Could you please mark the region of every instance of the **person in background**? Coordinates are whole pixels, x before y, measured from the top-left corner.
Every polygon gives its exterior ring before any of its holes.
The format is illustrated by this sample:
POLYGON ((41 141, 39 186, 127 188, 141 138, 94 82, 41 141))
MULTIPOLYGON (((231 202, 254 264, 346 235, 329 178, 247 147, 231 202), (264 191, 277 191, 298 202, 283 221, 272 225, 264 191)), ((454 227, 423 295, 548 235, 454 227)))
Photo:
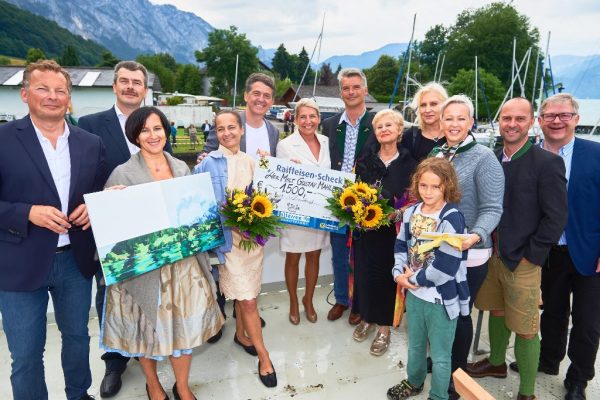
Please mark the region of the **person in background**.
POLYGON ((194 123, 190 124, 188 128, 188 132, 190 140, 190 145, 191 145, 190 149, 195 150, 198 142, 197 135, 197 130, 194 124, 192 124, 194 123))
MULTIPOLYGON (((396 285, 389 277, 389 272, 394 264, 394 245, 397 235, 395 222, 375 230, 354 233, 353 238, 355 269, 355 286, 361 320, 354 331, 353 338, 359 342, 365 341, 377 325, 378 330, 369 350, 372 355, 379 356, 385 353, 390 344, 390 327, 393 322, 396 294, 396 285)), ((365 183, 381 187, 381 194, 393 207, 396 200, 403 197, 410 185, 410 178, 416 166, 416 162, 405 148, 400 145, 404 121, 400 113, 391 109, 386 109, 377 113, 373 118, 372 122, 377 140, 356 163, 357 179, 365 183)), ((395 221, 401 219, 401 211, 398 210, 391 215, 385 217, 395 221)))
POLYGON ((412 126, 405 130, 402 139, 402 146, 408 149, 413 158, 418 162, 427 157, 434 147, 443 145, 446 140, 440 128, 440 111, 442 103, 448 98, 448 94, 442 85, 436 82, 430 82, 419 89, 416 93, 411 104, 411 108, 415 111, 417 115, 416 122, 419 126, 412 126))
POLYGON ((448 400, 448 387, 451 375, 451 349, 449 345, 454 339, 458 317, 469 314, 469 292, 466 277, 467 272, 462 250, 445 241, 430 250, 420 248, 428 242, 419 239, 421 234, 429 232, 445 234, 463 234, 467 228, 464 217, 455 205, 460 199, 459 182, 454 169, 446 159, 428 158, 421 162, 412 178, 411 191, 418 198, 418 203, 410 207, 404 212, 401 226, 395 246, 395 264, 392 271, 395 281, 409 292, 406 297, 406 315, 408 319, 408 351, 407 378, 388 390, 387 397, 391 400, 403 400, 422 392, 427 372, 427 344, 429 343, 433 366, 429 399, 448 400))
MULTIPOLYGON (((321 250, 329 245, 329 232, 289 225, 282 231, 280 242, 280 250, 286 254, 285 261, 285 279, 290 299, 289 321, 295 325, 299 324, 300 316, 297 290, 300 258, 304 252, 306 261, 305 268, 306 291, 302 300, 307 320, 313 323, 317 321, 317 316, 313 304, 313 296, 319 272, 319 261, 321 250)), ((331 167, 328 138, 316 132, 320 122, 320 114, 318 104, 313 100, 304 98, 297 102, 295 109, 297 131, 278 143, 277 150, 278 157, 291 160, 298 163, 327 169, 331 167)))
MULTIPOLYGON (((146 391, 149 399, 163 399, 167 397, 157 375, 157 361, 169 358, 175 377, 175 383, 172 389, 175 399, 195 399, 188 382, 192 358, 192 349, 199 346, 219 331, 224 322, 216 300, 216 289, 209 270, 208 257, 204 254, 193 255, 138 276, 107 286, 100 338, 101 347, 108 351, 117 352, 127 357, 137 357, 146 378, 146 391)), ((140 151, 114 170, 106 183, 107 189, 125 189, 129 186, 170 179, 191 174, 184 162, 173 157, 163 150, 170 129, 168 119, 160 110, 154 107, 141 107, 130 115, 126 124, 126 133, 130 142, 140 147, 140 151)))
POLYGON ((170 130, 170 132, 172 144, 173 147, 177 147, 176 141, 177 135, 177 127, 175 126, 175 122, 171 121, 170 130))
POLYGON ((30 114, 21 119, 0 125, 1 144, 0 149, 0 312, 11 358, 11 386, 14 400, 48 399, 43 362, 46 340, 48 299, 51 294, 57 326, 61 333, 61 348, 65 393, 68 400, 94 399, 86 393, 92 383, 89 359, 89 337, 88 327, 93 277, 100 267, 95 256, 96 248, 83 195, 101 190, 107 177, 104 147, 100 138, 65 122, 64 118, 71 96, 71 79, 67 71, 50 59, 27 64, 24 72, 20 95, 30 114))
MULTIPOLYGON (((258 357, 258 372, 260 381, 267 387, 275 387, 277 383, 276 373, 263 340, 260 317, 257 305, 257 298, 261 288, 264 253, 264 247, 258 246, 248 252, 240 246, 241 236, 240 231, 224 226, 225 243, 217 249, 220 289, 227 298, 235 299, 234 306, 236 310, 236 329, 233 340, 249 354, 258 357)), ((241 142, 244 132, 241 115, 232 111, 222 111, 215 117, 215 125, 219 148, 207 155, 194 169, 194 173, 210 172, 217 203, 221 204, 225 201, 227 189, 244 189, 252 183, 255 165, 255 160, 241 150, 241 142)), ((265 150, 261 155, 265 157, 268 153, 265 150)))

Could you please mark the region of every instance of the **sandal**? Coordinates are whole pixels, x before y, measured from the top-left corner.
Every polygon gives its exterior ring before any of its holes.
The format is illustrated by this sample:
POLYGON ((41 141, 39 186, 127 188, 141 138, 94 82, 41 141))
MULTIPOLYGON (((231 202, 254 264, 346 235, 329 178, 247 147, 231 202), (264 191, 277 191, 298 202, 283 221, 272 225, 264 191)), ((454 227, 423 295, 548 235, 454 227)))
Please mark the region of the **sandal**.
POLYGON ((408 398, 416 395, 422 392, 423 388, 423 383, 419 388, 413 385, 406 379, 401 381, 401 383, 394 386, 387 391, 387 396, 389 400, 404 400, 408 398))

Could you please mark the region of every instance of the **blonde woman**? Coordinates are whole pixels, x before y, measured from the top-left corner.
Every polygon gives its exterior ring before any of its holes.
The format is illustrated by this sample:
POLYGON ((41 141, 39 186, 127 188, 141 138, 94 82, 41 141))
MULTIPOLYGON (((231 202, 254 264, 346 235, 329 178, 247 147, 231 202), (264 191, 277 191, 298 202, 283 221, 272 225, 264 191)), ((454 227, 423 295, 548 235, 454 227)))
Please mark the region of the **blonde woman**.
MULTIPOLYGON (((313 323, 317 321, 317 316, 313 304, 313 296, 319 272, 319 259, 321 250, 329 245, 329 233, 324 231, 288 225, 282 232, 280 243, 280 250, 286 253, 285 266, 285 278, 290 300, 289 321, 296 326, 300 321, 297 291, 300 258, 304 253, 306 261, 305 268, 306 291, 302 300, 307 320, 313 323)), ((295 113, 295 122, 296 130, 293 134, 279 142, 277 148, 277 154, 279 158, 289 159, 302 164, 316 166, 327 169, 331 167, 328 138, 316 132, 320 122, 320 113, 317 103, 310 99, 302 99, 296 104, 295 113)))

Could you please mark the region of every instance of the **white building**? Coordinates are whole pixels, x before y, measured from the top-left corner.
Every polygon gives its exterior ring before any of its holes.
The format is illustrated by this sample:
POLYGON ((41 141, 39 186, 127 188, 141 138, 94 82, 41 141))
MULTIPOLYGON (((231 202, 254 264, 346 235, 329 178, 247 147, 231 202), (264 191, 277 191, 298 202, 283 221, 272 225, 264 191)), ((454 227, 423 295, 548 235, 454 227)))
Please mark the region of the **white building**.
MULTIPOLYGON (((112 68, 88 67, 69 67, 65 68, 70 74, 73 85, 71 100, 72 106, 72 115, 76 118, 108 109, 115 103, 115 96, 112 90, 112 86, 114 73, 112 68)), ((20 100, 20 92, 24 68, 24 66, 0 66, 0 114, 13 115, 17 118, 23 118, 28 112, 27 105, 20 100)), ((149 89, 145 99, 145 105, 153 105, 154 91, 161 91, 159 79, 154 74, 149 72, 149 89)))

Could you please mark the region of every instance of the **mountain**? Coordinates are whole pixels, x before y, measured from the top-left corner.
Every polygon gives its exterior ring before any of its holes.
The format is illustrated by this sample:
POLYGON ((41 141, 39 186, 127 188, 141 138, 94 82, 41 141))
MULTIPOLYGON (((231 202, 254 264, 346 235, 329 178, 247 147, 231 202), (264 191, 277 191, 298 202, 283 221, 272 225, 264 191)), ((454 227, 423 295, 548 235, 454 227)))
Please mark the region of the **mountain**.
POLYGON ((77 49, 78 57, 82 65, 95 65, 101 62, 101 53, 108 51, 106 48, 94 42, 73 34, 61 27, 57 23, 18 8, 4 1, 0 0, 0 53, 9 56, 25 58, 29 48, 33 47, 41 49, 47 57, 56 58, 60 57, 67 45, 71 45, 77 49))
POLYGON ((588 98, 595 99, 600 99, 600 55, 583 56, 561 55, 551 57, 552 68, 555 82, 564 84, 565 91, 573 94, 578 98, 584 99, 588 98))
POLYGON ((259 45, 257 48, 258 48, 258 53, 257 55, 260 61, 266 65, 270 68, 272 67, 272 60, 274 55, 276 51, 276 49, 266 49, 259 45))
POLYGON ((203 19, 192 13, 182 11, 171 5, 155 5, 146 0, 115 1, 111 0, 83 0, 71 1, 49 0, 7 0, 20 8, 54 21, 71 32, 104 45, 118 57, 124 59, 132 59, 142 53, 155 53, 168 52, 179 62, 195 62, 194 51, 204 48, 207 44, 208 33, 215 29, 203 19))
POLYGON ((344 67, 370 68, 375 65, 381 55, 387 55, 395 57, 400 56, 403 51, 405 51, 408 45, 407 43, 392 43, 375 50, 365 52, 358 55, 338 55, 330 57, 323 61, 323 63, 329 63, 332 69, 335 70, 340 63, 344 67))

